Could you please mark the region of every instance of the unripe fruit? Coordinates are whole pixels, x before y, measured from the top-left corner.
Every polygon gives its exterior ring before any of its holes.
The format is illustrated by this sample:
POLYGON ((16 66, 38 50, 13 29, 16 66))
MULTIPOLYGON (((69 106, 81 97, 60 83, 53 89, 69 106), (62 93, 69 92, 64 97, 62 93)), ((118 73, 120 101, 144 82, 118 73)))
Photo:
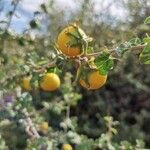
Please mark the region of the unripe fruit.
POLYGON ((73 150, 72 146, 69 144, 63 144, 62 149, 63 150, 73 150))
POLYGON ((67 27, 63 30, 62 30, 58 36, 57 42, 58 48, 62 53, 70 57, 76 56, 81 54, 82 52, 82 47, 81 43, 77 45, 75 45, 71 47, 69 44, 71 41, 80 41, 80 39, 77 39, 71 35, 68 34, 71 33, 72 33, 76 35, 80 34, 78 33, 78 29, 79 31, 82 36, 82 37, 86 37, 86 35, 83 30, 79 28, 72 25, 71 27, 71 25, 67 27))
POLYGON ((25 76, 27 77, 23 77, 22 84, 22 86, 25 90, 30 91, 32 88, 30 83, 32 76, 25 76))
POLYGON ((87 81, 86 81, 83 79, 81 77, 80 81, 79 79, 80 85, 89 90, 94 90, 98 89, 103 86, 106 82, 107 78, 107 75, 102 75, 98 72, 100 71, 92 71, 94 72, 90 72, 87 76, 87 81))
POLYGON ((60 87, 60 79, 58 75, 54 73, 46 73, 43 77, 43 78, 40 84, 41 89, 45 91, 54 91, 60 87))

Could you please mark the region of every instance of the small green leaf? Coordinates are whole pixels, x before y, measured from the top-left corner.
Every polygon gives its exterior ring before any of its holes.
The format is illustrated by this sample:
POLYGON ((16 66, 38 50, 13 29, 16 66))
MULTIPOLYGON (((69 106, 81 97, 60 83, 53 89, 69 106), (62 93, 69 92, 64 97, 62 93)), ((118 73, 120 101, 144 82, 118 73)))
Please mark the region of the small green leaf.
POLYGON ((116 129, 115 128, 111 128, 111 132, 115 135, 118 133, 116 129))
POLYGON ((32 76, 30 83, 33 88, 36 87, 38 87, 38 82, 40 78, 38 73, 34 72, 33 71, 32 76))
POLYGON ((70 47, 76 47, 82 44, 76 39, 72 37, 71 40, 66 44, 70 47))
POLYGON ((104 119, 106 122, 110 122, 114 119, 110 116, 105 116, 104 119))
POLYGON ((94 51, 93 47, 92 46, 88 46, 87 51, 87 53, 93 53, 94 51))
POLYGON ((148 43, 145 47, 143 51, 142 52, 139 57, 140 61, 141 61, 145 64, 150 64, 150 43, 148 43))
POLYGON ((117 55, 121 55, 121 56, 131 47, 129 43, 127 42, 121 44, 116 48, 116 52, 119 54, 117 55))
POLYGON ((31 28, 34 29, 38 28, 39 27, 39 23, 35 20, 31 20, 30 23, 29 23, 31 28))
POLYGON ((56 71, 56 67, 49 67, 51 68, 47 68, 47 72, 50 73, 54 73, 56 71))
POLYGON ((146 24, 150 24, 150 16, 146 18, 144 22, 146 24))
POLYGON ((143 41, 145 43, 150 43, 150 37, 146 37, 148 38, 144 38, 143 41))
POLYGON ((80 36, 77 30, 76 30, 72 32, 68 32, 66 33, 67 35, 76 39, 80 39, 80 36))
POLYGON ((44 11, 46 13, 48 13, 46 5, 44 3, 40 5, 40 6, 43 12, 44 11))
POLYGON ((78 144, 76 148, 78 150, 92 150, 93 149, 92 146, 93 143, 90 141, 86 141, 82 142, 79 146, 78 144))
POLYGON ((145 145, 144 141, 140 139, 136 139, 136 147, 140 148, 144 148, 145 146, 145 145))
POLYGON ((60 74, 61 72, 60 68, 59 70, 58 67, 49 67, 51 68, 47 68, 47 72, 49 73, 53 73, 60 74))
POLYGON ((131 39, 128 43, 130 46, 135 46, 141 44, 142 44, 142 43, 141 39, 140 39, 136 37, 136 38, 131 39))
POLYGON ((22 37, 17 40, 19 41, 17 41, 20 46, 25 46, 26 42, 24 38, 22 37))
POLYGON ((35 11, 34 13, 35 17, 36 15, 40 15, 42 13, 38 11, 35 11))
POLYGON ((114 64, 113 59, 110 58, 110 54, 109 54, 105 52, 104 53, 97 57, 94 61, 94 62, 98 69, 101 74, 104 75, 108 74, 109 70, 112 69, 112 68, 114 64))

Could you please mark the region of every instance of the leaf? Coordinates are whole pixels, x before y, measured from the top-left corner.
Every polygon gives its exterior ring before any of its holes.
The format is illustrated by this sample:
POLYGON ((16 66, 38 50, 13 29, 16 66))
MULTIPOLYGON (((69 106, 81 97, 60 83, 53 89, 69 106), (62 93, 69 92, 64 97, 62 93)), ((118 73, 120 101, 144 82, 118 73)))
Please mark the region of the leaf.
POLYGON ((51 67, 47 68, 47 73, 54 73, 56 71, 56 67, 51 67))
POLYGON ((117 55, 121 55, 121 56, 131 47, 129 43, 127 42, 121 44, 116 48, 116 52, 119 54, 117 55))
POLYGON ((10 16, 14 13, 11 11, 10 11, 8 12, 8 16, 10 16))
POLYGON ((115 128, 111 128, 111 132, 115 135, 118 133, 116 129, 115 128))
POLYGON ((42 13, 38 11, 35 11, 34 13, 35 17, 36 15, 40 15, 42 13))
POLYGON ((150 24, 150 16, 146 18, 144 22, 146 24, 150 24))
POLYGON ((92 145, 93 143, 90 141, 86 141, 82 142, 79 146, 78 144, 76 148, 78 150, 93 150, 92 145))
POLYGON ((60 74, 61 72, 60 68, 59 70, 58 67, 50 67, 48 68, 47 69, 48 74, 49 73, 53 73, 60 74))
POLYGON ((112 68, 114 64, 113 59, 110 58, 110 54, 109 54, 105 52, 104 53, 97 57, 94 61, 94 62, 98 69, 101 74, 104 75, 108 74, 109 70, 112 69, 112 68))
POLYGON ((87 53, 93 53, 94 51, 93 47, 92 46, 88 46, 87 51, 87 53))
POLYGON ((46 13, 48 13, 46 5, 44 3, 40 5, 40 6, 43 12, 44 11, 46 13))
POLYGON ((143 41, 145 43, 150 43, 150 37, 146 37, 148 38, 144 38, 143 41))
POLYGON ((136 147, 140 148, 144 148, 145 146, 145 145, 144 141, 140 139, 136 139, 136 147))
POLYGON ((25 46, 26 42, 24 38, 22 37, 17 40, 17 41, 20 46, 25 46))
POLYGON ((38 87, 38 82, 40 78, 38 73, 34 72, 32 72, 32 77, 30 83, 33 88, 38 87))
POLYGON ((110 116, 105 116, 104 119, 106 122, 110 122, 114 119, 110 116))
POLYGON ((4 20, 2 20, 1 22, 0 20, 0 24, 7 24, 8 22, 4 20))
POLYGON ((73 37, 71 39, 67 44, 69 47, 76 47, 80 45, 81 47, 81 44, 78 40, 73 37))
POLYGON ((142 43, 141 39, 140 39, 136 37, 136 38, 131 39, 128 43, 130 46, 136 46, 140 44, 142 44, 142 43))
POLYGON ((34 29, 38 28, 39 26, 39 22, 38 24, 37 20, 31 20, 30 23, 29 23, 31 28, 34 29))
POLYGON ((145 64, 150 64, 150 43, 148 43, 145 47, 143 51, 142 52, 139 57, 140 61, 141 61, 145 64))

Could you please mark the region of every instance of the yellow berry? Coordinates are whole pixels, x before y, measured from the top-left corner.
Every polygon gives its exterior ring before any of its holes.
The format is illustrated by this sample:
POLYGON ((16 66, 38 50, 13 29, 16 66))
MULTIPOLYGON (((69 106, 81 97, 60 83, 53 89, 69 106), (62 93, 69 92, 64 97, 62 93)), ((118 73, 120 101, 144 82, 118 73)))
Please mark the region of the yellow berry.
POLYGON ((63 150, 73 150, 72 146, 69 144, 63 144, 62 149, 63 150))
POLYGON ((32 77, 30 76, 25 76, 27 77, 23 77, 22 83, 22 87, 26 90, 30 91, 32 88, 30 82, 32 77))
POLYGON ((45 91, 53 91, 59 88, 60 86, 60 79, 58 75, 54 73, 46 73, 43 77, 43 78, 40 84, 41 89, 43 89, 45 91))
POLYGON ((48 122, 44 122, 42 123, 38 126, 38 127, 40 131, 46 134, 48 131, 49 125, 48 127, 48 122))

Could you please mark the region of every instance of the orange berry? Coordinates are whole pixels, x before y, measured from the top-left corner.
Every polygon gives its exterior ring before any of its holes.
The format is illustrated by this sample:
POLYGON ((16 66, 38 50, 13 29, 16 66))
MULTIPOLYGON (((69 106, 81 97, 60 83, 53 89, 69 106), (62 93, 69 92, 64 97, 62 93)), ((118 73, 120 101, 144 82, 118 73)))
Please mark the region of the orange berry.
POLYGON ((106 82, 107 78, 107 75, 102 75, 98 72, 100 71, 92 71, 94 72, 90 72, 87 76, 87 81, 85 81, 85 80, 81 78, 79 81, 80 85, 89 90, 94 90, 98 89, 103 86, 106 82))
POLYGON ((63 30, 62 30, 58 36, 57 43, 59 50, 64 54, 70 57, 76 56, 81 54, 82 52, 82 44, 79 44, 74 46, 70 46, 69 43, 72 41, 78 41, 81 39, 77 39, 71 35, 68 34, 71 33, 72 33, 76 35, 80 34, 78 33, 78 29, 79 30, 82 36, 85 37, 86 35, 83 30, 75 26, 72 25, 67 27, 63 30))

